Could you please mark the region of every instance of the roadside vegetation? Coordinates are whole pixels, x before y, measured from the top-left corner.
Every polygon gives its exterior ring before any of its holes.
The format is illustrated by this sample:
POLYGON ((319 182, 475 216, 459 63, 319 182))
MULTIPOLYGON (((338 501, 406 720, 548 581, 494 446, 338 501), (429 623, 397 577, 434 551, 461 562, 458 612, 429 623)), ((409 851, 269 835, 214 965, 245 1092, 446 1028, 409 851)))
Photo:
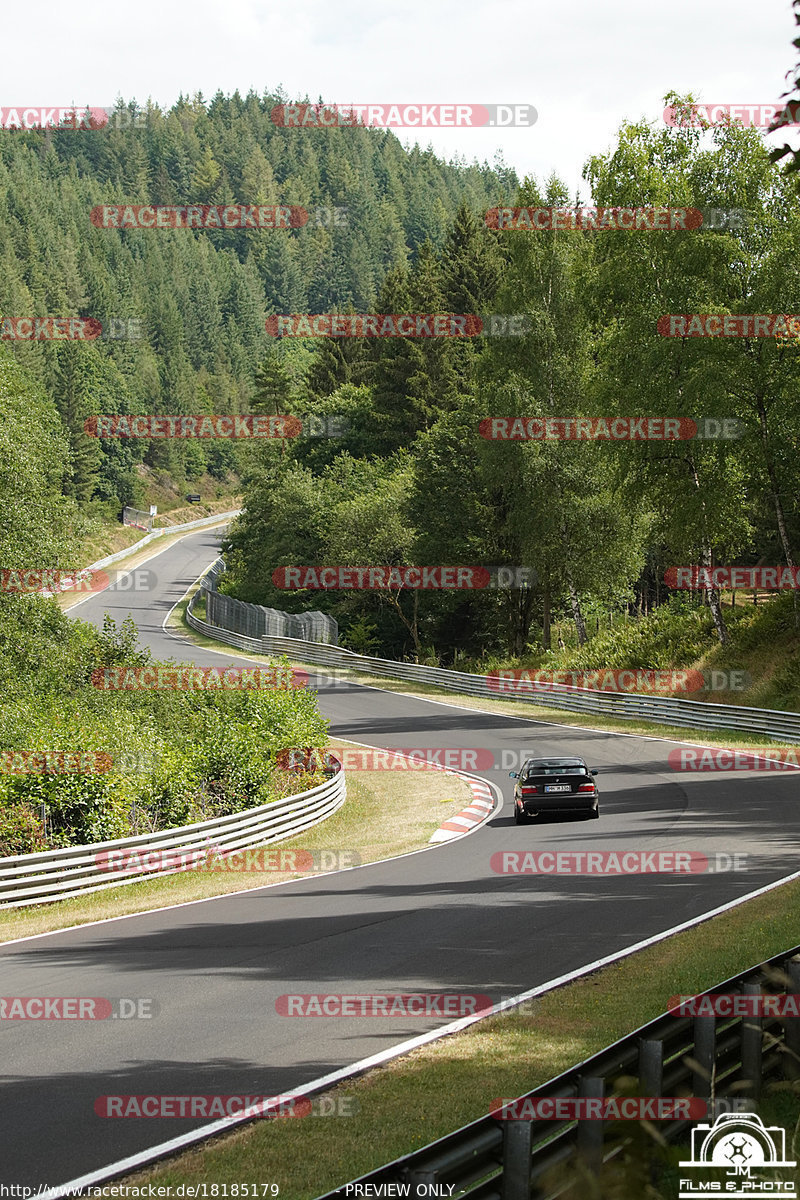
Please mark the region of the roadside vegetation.
MULTIPOLYGON (((431 835, 443 821, 469 804, 473 796, 465 781, 435 770, 388 770, 371 769, 347 772, 347 802, 324 821, 243 860, 211 859, 200 867, 160 878, 145 879, 89 895, 32 907, 0 910, 0 942, 87 923, 253 889, 360 863, 364 864, 426 848, 431 835), (302 872, 290 870, 292 851, 312 852, 314 867, 304 852, 302 872)), ((333 738, 326 743, 333 755, 348 748, 348 743, 333 738)), ((304 788, 311 785, 307 775, 299 781, 304 788)))
POLYGON ((148 654, 137 647, 135 627, 128 618, 119 629, 108 616, 103 631, 65 617, 51 599, 0 596, 0 684, 5 692, 0 723, 0 857, 77 844, 86 844, 187 824, 261 805, 322 781, 322 774, 297 774, 283 769, 275 759, 280 750, 300 746, 324 747, 328 728, 311 691, 291 686, 292 674, 288 664, 275 664, 276 676, 286 684, 275 688, 171 690, 99 688, 94 681, 109 669, 130 670, 127 679, 136 684, 135 669, 151 665, 148 654))
POLYGON ((636 670, 643 672, 637 687, 647 693, 648 679, 644 672, 662 672, 661 682, 651 688, 654 695, 678 695, 691 700, 795 711, 800 711, 800 630, 796 622, 796 599, 793 594, 765 595, 744 602, 741 595, 732 605, 730 593, 722 594, 721 602, 729 637, 724 647, 718 642, 710 609, 701 599, 675 594, 646 614, 618 614, 615 621, 602 624, 599 617, 588 626, 586 642, 579 646, 573 623, 564 619, 553 626, 560 648, 546 651, 534 646, 518 659, 496 654, 471 661, 459 658, 457 668, 476 673, 510 670, 522 672, 518 683, 507 683, 510 695, 516 686, 521 694, 538 672, 555 682, 570 683, 572 673, 602 672, 593 685, 619 690, 612 677, 603 684, 603 671, 636 670))

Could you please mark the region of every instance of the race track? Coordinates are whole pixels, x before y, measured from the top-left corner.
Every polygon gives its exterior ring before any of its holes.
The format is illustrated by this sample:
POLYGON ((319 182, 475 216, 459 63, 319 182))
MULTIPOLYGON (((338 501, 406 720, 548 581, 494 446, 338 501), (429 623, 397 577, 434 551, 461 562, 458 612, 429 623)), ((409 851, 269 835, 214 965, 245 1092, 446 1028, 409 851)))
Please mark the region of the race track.
MULTIPOLYGON (((673 742, 583 730, 490 714, 339 681, 320 690, 320 702, 336 736, 382 747, 451 747, 539 753, 580 753, 600 772, 601 820, 555 819, 518 828, 513 824, 507 769, 481 772, 501 788, 505 802, 485 825, 469 836, 401 859, 0 946, 3 996, 154 997, 159 1009, 153 1020, 0 1022, 2 1053, 0 1183, 40 1186, 64 1183, 199 1125, 186 1119, 106 1120, 94 1114, 95 1099, 106 1094, 281 1093, 444 1022, 425 1018, 284 1018, 275 1014, 275 997, 288 992, 465 991, 487 993, 496 999, 529 989, 737 898, 794 871, 800 825, 795 774, 675 774, 666 763, 673 742), (496 875, 489 867, 493 852, 519 849, 694 850, 708 855, 746 853, 748 869, 740 872, 616 877, 496 875)), ((189 535, 147 562, 153 589, 139 593, 112 588, 76 606, 71 615, 100 624, 106 611, 119 621, 130 611, 153 655, 211 665, 237 662, 236 653, 205 651, 161 628, 166 614, 218 553, 219 533, 212 530, 189 535)))

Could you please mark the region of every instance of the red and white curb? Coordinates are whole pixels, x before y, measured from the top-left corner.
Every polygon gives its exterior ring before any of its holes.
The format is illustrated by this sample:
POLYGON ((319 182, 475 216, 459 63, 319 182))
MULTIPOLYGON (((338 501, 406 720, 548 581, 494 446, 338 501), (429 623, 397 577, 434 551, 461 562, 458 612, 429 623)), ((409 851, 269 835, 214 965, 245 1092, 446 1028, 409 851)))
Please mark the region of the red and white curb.
POLYGON ((494 796, 489 786, 481 781, 459 776, 467 781, 472 791, 474 798, 473 802, 459 813, 445 820, 429 839, 430 843, 447 841, 470 832, 474 827, 482 822, 494 808, 494 796))
MULTIPOLYGON (((447 775, 458 778, 467 783, 473 794, 473 801, 459 813, 445 820, 429 839, 429 844, 444 842, 467 834, 488 817, 495 807, 495 794, 486 782, 438 763, 424 762, 423 766, 429 769, 442 771, 447 775)), ((387 750, 387 755, 395 758, 418 762, 414 757, 399 751, 387 750)), ((350 744, 375 749, 367 744, 358 742, 350 742, 350 744)))

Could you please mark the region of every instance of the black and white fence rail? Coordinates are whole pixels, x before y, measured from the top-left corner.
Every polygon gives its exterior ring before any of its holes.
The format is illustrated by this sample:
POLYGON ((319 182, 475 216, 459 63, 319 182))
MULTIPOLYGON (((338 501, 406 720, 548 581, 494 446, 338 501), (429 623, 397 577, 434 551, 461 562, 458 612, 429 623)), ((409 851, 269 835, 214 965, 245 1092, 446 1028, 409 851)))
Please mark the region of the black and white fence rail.
MULTIPOLYGON (((666 725, 709 730, 718 729, 748 733, 800 744, 800 713, 731 705, 713 704, 668 697, 591 690, 553 683, 530 695, 505 695, 490 686, 485 676, 356 654, 341 647, 305 640, 271 636, 250 637, 232 632, 194 615, 193 609, 201 597, 208 598, 212 592, 201 584, 187 608, 187 623, 198 632, 241 649, 266 654, 284 654, 297 661, 430 685, 460 693, 490 699, 511 699, 543 707, 597 714, 620 719, 640 719, 666 725)), ((214 577, 221 569, 218 562, 211 567, 214 577)))
POLYGON ((61 900, 159 876, 174 874, 187 869, 185 863, 196 861, 204 854, 221 856, 287 839, 327 818, 346 802, 346 774, 339 763, 337 773, 320 785, 284 799, 203 822, 112 841, 17 856, 0 858, 0 908, 25 906, 61 900))
MULTIPOLYGON (((667 1013, 520 1098, 526 1100, 538 1098, 695 1097, 705 1100, 709 1125, 720 1112, 750 1110, 770 1082, 800 1078, 800 1016, 763 1017, 677 1016, 667 1013)), ((563 1192, 578 1161, 594 1171, 627 1149, 635 1122, 614 1123, 600 1120, 506 1120, 487 1115, 444 1137, 326 1194, 318 1200, 370 1195, 450 1195, 462 1200, 552 1200, 563 1192), (386 1191, 386 1185, 400 1184, 403 1191, 386 1191)), ((702 995, 771 996, 800 993, 800 946, 721 983, 702 995)), ((692 1122, 677 1120, 657 1123, 658 1132, 669 1143, 685 1135, 692 1122)))

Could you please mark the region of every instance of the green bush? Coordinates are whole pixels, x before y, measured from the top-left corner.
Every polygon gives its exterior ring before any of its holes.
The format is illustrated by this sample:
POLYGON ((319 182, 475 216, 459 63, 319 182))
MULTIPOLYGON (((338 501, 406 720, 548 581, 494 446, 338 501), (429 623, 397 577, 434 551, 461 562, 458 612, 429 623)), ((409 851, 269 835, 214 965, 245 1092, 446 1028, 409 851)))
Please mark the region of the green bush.
POLYGON ((42 822, 26 804, 18 803, 7 805, 0 801, 0 858, 35 852, 46 848, 43 836, 42 822))
POLYGON ((373 655, 378 649, 380 645, 380 639, 377 635, 377 626, 363 614, 349 623, 344 638, 339 642, 342 646, 358 654, 373 655))
MULTIPOLYGON (((41 824, 35 816, 45 804, 47 819, 47 848, 112 840, 139 832, 178 826, 264 804, 315 783, 278 769, 274 758, 279 750, 304 746, 323 748, 327 741, 327 722, 318 711, 315 694, 304 689, 219 691, 108 691, 92 686, 91 673, 97 667, 142 665, 150 656, 136 645, 136 628, 127 620, 119 628, 108 618, 101 633, 79 622, 66 622, 54 603, 29 596, 11 606, 0 604, 0 643, 6 650, 5 670, 24 683, 6 693, 0 713, 0 812, 8 832, 0 843, 0 855, 27 852, 41 844, 41 824), (44 674, 47 688, 38 689, 44 674)), ((287 659, 280 664, 290 673, 287 659)))

